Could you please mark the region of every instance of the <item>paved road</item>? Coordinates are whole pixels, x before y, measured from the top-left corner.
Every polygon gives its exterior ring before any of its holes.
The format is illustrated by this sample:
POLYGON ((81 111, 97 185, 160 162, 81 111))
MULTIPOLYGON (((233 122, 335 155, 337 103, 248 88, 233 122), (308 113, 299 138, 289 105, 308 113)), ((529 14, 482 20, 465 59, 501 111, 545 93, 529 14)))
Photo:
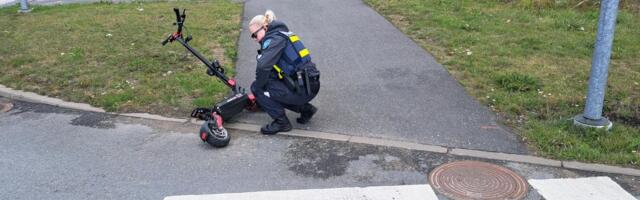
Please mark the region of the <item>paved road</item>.
MULTIPOLYGON (((0 113, 0 199, 161 199, 167 196, 230 193, 262 191, 384 186, 428 184, 427 175, 434 167, 456 160, 466 160, 470 158, 362 144, 283 136, 266 136, 254 133, 232 131, 232 140, 228 148, 216 149, 200 142, 194 125, 146 120, 64 109, 44 105, 16 102, 15 108, 8 113, 0 113)), ((638 177, 620 176, 577 171, 508 162, 489 161, 509 168, 527 179, 573 178, 589 176, 609 176, 634 196, 640 195, 638 177)), ((540 199, 540 195, 531 187, 527 199, 540 199)))
MULTIPOLYGON (((232 132, 233 139, 227 148, 215 149, 201 142, 195 133, 198 127, 188 124, 157 122, 61 109, 49 106, 18 102, 15 109, 9 113, 0 113, 0 199, 161 199, 169 195, 201 194, 271 190, 413 184, 426 184, 425 171, 417 170, 411 152, 360 145, 278 136, 271 137, 253 133, 232 132), (398 168, 384 169, 380 166, 394 161, 400 162, 398 168)), ((441 162, 421 163, 426 167, 441 162)))
MULTIPOLYGON (((313 102, 321 109, 310 125, 297 127, 321 131, 372 137, 387 138, 437 145, 513 153, 526 154, 526 148, 515 135, 496 124, 494 115, 470 96, 465 91, 431 55, 422 49, 377 13, 360 0, 323 0, 311 1, 289 0, 245 0, 243 28, 253 16, 264 13, 265 9, 272 9, 278 18, 286 22, 291 30, 299 34, 310 51, 321 72, 321 92, 313 102)), ((241 33, 239 44, 239 56, 236 68, 241 85, 248 86, 255 77, 255 56, 258 45, 250 39, 249 34, 246 30, 241 33)), ((249 113, 238 118, 239 121, 258 124, 264 124, 271 120, 264 114, 253 114, 249 113)), ((290 114, 290 120, 298 116, 290 114)))

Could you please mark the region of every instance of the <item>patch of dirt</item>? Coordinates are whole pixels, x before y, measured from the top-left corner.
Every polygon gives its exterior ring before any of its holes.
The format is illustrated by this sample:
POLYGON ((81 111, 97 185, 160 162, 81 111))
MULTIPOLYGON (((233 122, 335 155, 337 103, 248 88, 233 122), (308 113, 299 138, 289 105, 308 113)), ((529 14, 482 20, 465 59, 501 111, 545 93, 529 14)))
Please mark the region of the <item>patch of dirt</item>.
POLYGON ((606 111, 605 110, 604 115, 609 117, 610 120, 637 128, 640 128, 640 105, 627 105, 617 104, 613 106, 612 111, 606 111), (631 111, 631 115, 625 115, 621 114, 616 110, 627 110, 631 111))
POLYGON ((409 22, 405 17, 400 15, 396 15, 390 14, 388 17, 394 25, 395 24, 397 27, 404 28, 408 27, 410 23, 409 22))

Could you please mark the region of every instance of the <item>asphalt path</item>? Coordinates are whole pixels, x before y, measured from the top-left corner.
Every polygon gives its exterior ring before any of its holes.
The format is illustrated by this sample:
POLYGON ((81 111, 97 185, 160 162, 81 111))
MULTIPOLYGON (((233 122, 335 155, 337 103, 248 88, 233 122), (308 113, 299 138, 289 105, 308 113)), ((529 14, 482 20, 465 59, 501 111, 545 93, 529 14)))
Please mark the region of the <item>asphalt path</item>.
MULTIPOLYGON (((517 136, 497 123, 495 115, 469 95, 434 58, 377 13, 360 0, 323 0, 311 1, 289 0, 247 0, 244 6, 243 29, 239 41, 239 54, 236 66, 237 77, 241 85, 248 87, 255 78, 256 52, 259 45, 251 39, 246 29, 248 22, 253 16, 264 13, 267 8, 273 10, 278 18, 288 24, 289 28, 300 36, 305 45, 310 51, 313 59, 321 72, 321 91, 312 103, 318 107, 319 111, 310 124, 303 126, 295 124, 296 128, 361 136, 394 139, 436 145, 512 153, 527 154, 526 148, 517 136)), ((235 119, 242 122, 258 124, 268 123, 271 119, 264 113, 246 113, 235 119)), ((298 114, 289 113, 289 118, 293 120, 298 114)))

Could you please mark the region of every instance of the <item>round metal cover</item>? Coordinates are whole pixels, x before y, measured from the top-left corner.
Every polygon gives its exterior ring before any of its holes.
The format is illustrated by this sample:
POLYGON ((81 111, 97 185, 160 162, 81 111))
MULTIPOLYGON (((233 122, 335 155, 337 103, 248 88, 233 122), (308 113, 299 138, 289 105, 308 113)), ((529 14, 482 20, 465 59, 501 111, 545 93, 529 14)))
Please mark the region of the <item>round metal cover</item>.
POLYGON ((5 101, 1 99, 0 100, 0 113, 7 112, 13 108, 13 104, 7 101, 5 101))
POLYGON ((512 171, 503 167, 488 163, 476 161, 456 161, 439 166, 430 173, 429 180, 434 189, 440 193, 450 198, 463 200, 470 199, 520 199, 524 198, 528 191, 528 187, 525 180, 512 171))

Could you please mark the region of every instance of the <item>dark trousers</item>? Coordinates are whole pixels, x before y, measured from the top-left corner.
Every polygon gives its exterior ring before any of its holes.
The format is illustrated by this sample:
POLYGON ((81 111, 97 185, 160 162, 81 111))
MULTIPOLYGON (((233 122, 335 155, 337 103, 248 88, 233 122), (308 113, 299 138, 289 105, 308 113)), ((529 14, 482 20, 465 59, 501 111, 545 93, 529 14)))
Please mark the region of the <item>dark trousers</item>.
POLYGON ((319 90, 319 82, 316 84, 312 84, 312 94, 309 95, 305 94, 298 94, 288 88, 283 81, 270 79, 265 88, 259 88, 255 87, 255 81, 251 86, 251 92, 255 95, 258 105, 274 119, 282 117, 286 117, 285 112, 285 108, 295 112, 300 113, 305 106, 310 106, 309 103, 317 94, 319 90), (265 91, 269 93, 269 97, 264 94, 265 91))

